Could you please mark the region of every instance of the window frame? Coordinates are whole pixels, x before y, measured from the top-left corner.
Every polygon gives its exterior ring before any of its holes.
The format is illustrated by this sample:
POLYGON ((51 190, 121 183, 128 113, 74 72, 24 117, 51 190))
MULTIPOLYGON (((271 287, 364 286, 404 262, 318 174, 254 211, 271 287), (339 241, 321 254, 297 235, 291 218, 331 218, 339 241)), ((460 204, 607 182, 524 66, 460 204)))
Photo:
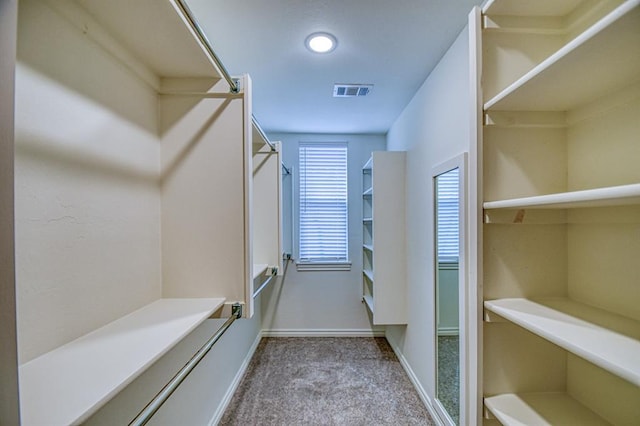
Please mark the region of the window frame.
POLYGON ((295 203, 295 213, 297 223, 295 227, 296 242, 295 246, 296 258, 296 266, 298 271, 350 271, 352 263, 349 257, 349 171, 349 151, 348 142, 344 141, 300 141, 298 144, 297 154, 298 158, 297 177, 297 181, 295 187, 296 196, 295 203), (302 171, 302 165, 300 161, 301 149, 306 146, 314 146, 319 147, 324 145, 330 147, 344 147, 346 156, 345 161, 346 210, 344 244, 345 242, 345 259, 301 259, 301 235, 302 213, 301 209, 302 191, 301 185, 303 180, 302 171))

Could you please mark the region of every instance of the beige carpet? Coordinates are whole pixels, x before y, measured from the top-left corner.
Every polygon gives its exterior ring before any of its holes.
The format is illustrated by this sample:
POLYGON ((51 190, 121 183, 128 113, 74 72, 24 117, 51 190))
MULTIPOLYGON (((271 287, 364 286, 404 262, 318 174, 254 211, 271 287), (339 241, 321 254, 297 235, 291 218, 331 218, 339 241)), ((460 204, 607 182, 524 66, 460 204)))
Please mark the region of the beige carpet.
POLYGON ((220 425, 435 425, 385 338, 263 338, 249 366, 247 371, 221 421, 220 425))

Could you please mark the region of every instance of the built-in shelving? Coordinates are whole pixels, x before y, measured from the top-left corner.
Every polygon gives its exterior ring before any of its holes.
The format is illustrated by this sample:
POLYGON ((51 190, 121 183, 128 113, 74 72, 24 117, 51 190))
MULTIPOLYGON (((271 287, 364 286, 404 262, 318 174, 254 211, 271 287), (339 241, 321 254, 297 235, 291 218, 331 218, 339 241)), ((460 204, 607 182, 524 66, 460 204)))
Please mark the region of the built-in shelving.
POLYGON ((640 0, 626 1, 620 6, 505 89, 484 104, 484 110, 560 111, 568 110, 597 98, 607 93, 624 87, 625 82, 635 81, 640 73, 640 55, 633 55, 640 43, 640 0))
POLYGON ((478 95, 484 111, 477 111, 481 128, 477 162, 484 219, 478 235, 482 249, 479 290, 485 315, 482 329, 482 386, 487 424, 521 425, 592 424, 635 424, 640 415, 640 314, 637 287, 639 248, 636 236, 640 222, 640 176, 638 144, 640 89, 640 0, 568 0, 525 2, 514 0, 489 0, 476 20, 478 38, 478 95))
POLYGON ((614 314, 566 299, 545 299, 536 301, 519 298, 484 301, 485 308, 614 374, 640 386, 640 323, 614 314))
POLYGON ((512 199, 486 202, 482 205, 486 209, 523 209, 527 208, 534 209, 553 209, 576 208, 591 207, 614 206, 634 204, 640 204, 640 184, 630 184, 612 187, 600 188, 578 191, 512 199))
POLYGON ((204 299, 161 299, 128 315, 24 364, 19 367, 22 422, 26 425, 63 424, 78 424, 86 419, 198 326, 224 305, 224 298, 204 299))
POLYGON ((549 393, 503 394, 484 398, 484 403, 489 412, 505 426, 538 425, 542 426, 563 425, 598 426, 604 426, 610 424, 596 414, 564 392, 547 392, 549 393))
POLYGON ((401 210, 404 205, 404 170, 405 154, 401 152, 374 152, 362 169, 362 203, 363 243, 362 247, 363 265, 362 289, 363 299, 371 315, 373 324, 406 324, 404 270, 401 260, 403 256, 397 252, 404 249, 404 215, 401 210))

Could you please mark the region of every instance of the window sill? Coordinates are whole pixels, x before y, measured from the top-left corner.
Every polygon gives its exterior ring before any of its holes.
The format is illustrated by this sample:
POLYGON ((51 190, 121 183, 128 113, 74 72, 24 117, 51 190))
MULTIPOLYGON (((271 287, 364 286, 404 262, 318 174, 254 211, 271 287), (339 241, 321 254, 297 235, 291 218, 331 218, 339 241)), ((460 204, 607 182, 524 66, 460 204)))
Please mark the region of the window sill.
POLYGON ((344 261, 342 262, 297 262, 296 265, 297 271, 305 272, 306 271, 350 271, 352 265, 350 261, 344 261))

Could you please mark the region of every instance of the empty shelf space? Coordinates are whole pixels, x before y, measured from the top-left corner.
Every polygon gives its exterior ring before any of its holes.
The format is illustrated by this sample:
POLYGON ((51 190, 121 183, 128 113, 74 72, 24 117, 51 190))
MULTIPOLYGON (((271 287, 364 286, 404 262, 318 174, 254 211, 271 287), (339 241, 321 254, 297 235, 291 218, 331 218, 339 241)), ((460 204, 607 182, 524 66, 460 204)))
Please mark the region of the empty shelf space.
POLYGON ((640 204, 640 184, 625 185, 561 193, 504 200, 485 202, 483 205, 485 209, 517 209, 530 208, 553 209, 592 207, 640 204))
POLYGON ((628 0, 583 33, 567 44, 526 74, 484 104, 486 110, 565 111, 598 98, 604 94, 621 88, 636 81, 640 72, 640 55, 629 54, 636 51, 640 41, 640 0, 628 0))
POLYGON ((484 398, 485 408, 505 426, 538 425, 570 425, 593 426, 610 425, 606 421, 564 392, 549 392, 549 393, 503 394, 484 398))
POLYGON ((161 299, 73 341, 19 366, 21 411, 23 425, 64 424, 78 424, 86 419, 208 318, 224 304, 224 299, 220 298, 202 299, 161 299))
POLYGON ((363 269, 363 273, 371 282, 375 281, 373 279, 373 272, 369 270, 365 269, 363 269))
POLYGON ((373 252, 373 247, 372 245, 364 244, 363 243, 363 248, 368 251, 371 252, 373 252))
POLYGON ((372 196, 373 192, 373 189, 371 188, 369 188, 364 191, 363 192, 363 196, 372 196))
POLYGON ((633 320, 563 298, 554 298, 535 300, 513 298, 485 301, 484 305, 486 309, 534 333, 608 371, 640 387, 640 322, 633 320))

